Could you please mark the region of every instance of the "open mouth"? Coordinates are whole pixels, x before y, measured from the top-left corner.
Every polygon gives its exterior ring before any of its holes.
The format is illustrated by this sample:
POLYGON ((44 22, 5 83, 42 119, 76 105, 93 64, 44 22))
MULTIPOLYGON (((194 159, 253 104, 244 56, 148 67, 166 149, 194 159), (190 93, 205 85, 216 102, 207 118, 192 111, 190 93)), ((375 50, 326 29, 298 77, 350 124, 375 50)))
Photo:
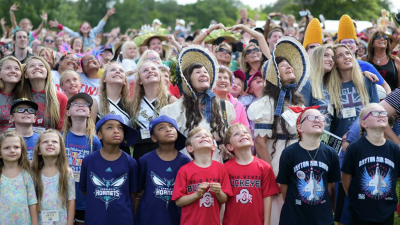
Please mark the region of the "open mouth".
POLYGON ((207 140, 203 140, 199 142, 201 143, 206 142, 207 143, 211 143, 207 140))
POLYGON ((246 137, 241 139, 240 140, 239 142, 245 141, 249 141, 249 138, 246 137))
POLYGON ((346 65, 350 65, 351 64, 351 60, 347 60, 347 62, 346 60, 344 64, 346 65))
POLYGON ((117 74, 112 77, 113 78, 118 78, 123 79, 122 76, 123 75, 117 74))
POLYGON ((222 83, 217 86, 221 88, 226 88, 228 86, 224 83, 222 83))
POLYGON ((34 74, 38 73, 41 74, 43 73, 43 71, 39 69, 40 70, 35 70, 31 73, 34 74))
POLYGON ((153 77, 156 78, 158 76, 155 74, 149 74, 151 75, 147 76, 147 79, 149 79, 153 77))
POLYGON ((48 152, 50 152, 54 151, 54 148, 48 147, 50 148, 46 148, 47 153, 48 152))
POLYGON ((332 67, 332 63, 326 62, 325 65, 329 65, 327 66, 332 67))

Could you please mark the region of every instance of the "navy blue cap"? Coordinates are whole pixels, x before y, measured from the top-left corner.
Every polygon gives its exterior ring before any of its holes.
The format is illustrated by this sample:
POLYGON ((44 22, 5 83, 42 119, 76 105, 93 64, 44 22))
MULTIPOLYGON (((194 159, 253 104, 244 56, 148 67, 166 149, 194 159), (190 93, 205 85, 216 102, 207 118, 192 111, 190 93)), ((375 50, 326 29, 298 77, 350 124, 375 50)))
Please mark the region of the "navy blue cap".
POLYGON ((181 150, 184 148, 185 148, 186 137, 179 131, 178 126, 175 120, 165 115, 162 115, 158 117, 153 119, 150 123, 149 128, 151 134, 153 130, 159 123, 165 122, 169 123, 173 125, 177 131, 178 137, 176 141, 175 142, 175 147, 177 150, 181 150))
POLYGON ((139 135, 138 131, 131 127, 125 124, 123 118, 119 115, 111 114, 107 114, 96 123, 96 133, 98 133, 101 127, 106 121, 111 120, 115 120, 120 122, 124 128, 124 139, 121 145, 126 146, 131 146, 135 144, 139 136, 139 135))

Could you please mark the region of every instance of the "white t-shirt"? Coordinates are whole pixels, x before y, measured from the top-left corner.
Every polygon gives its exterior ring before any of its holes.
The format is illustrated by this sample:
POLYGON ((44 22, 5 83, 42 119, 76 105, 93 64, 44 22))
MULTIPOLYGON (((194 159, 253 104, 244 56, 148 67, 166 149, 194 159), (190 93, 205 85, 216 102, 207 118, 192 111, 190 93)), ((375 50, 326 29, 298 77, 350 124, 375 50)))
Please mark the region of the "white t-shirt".
POLYGON ((97 96, 99 91, 100 79, 98 78, 88 78, 85 74, 81 73, 80 75, 82 84, 81 91, 82 92, 86 93, 93 97, 93 96, 97 96))
MULTIPOLYGON (((134 71, 137 65, 135 62, 135 60, 131 59, 123 59, 122 62, 123 67, 126 74, 130 71, 134 71)), ((134 74, 133 74, 129 76, 127 74, 127 77, 130 84, 135 78, 134 74)))
POLYGON ((55 86, 57 91, 61 91, 62 92, 60 85, 60 76, 61 76, 59 72, 55 70, 53 70, 51 71, 52 75, 52 79, 53 83, 55 86))
MULTIPOLYGON (((125 124, 128 125, 129 125, 129 121, 130 119, 129 115, 122 109, 118 106, 120 100, 119 98, 117 102, 113 102, 110 98, 108 98, 109 102, 109 106, 110 114, 120 115, 123 119, 125 124)), ((94 100, 95 98, 98 104, 98 112, 97 116, 98 118, 102 118, 104 116, 100 108, 100 99, 98 95, 93 97, 94 100)))

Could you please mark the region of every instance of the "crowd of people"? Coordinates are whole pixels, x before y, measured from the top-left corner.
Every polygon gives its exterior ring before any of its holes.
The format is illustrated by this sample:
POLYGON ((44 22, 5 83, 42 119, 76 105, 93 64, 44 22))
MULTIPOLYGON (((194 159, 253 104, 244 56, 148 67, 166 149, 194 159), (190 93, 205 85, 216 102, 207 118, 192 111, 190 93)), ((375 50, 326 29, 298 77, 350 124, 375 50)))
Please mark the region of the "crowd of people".
MULTIPOLYGON (((229 27, 212 20, 208 28, 192 32, 183 19, 177 19, 175 29, 166 29, 158 18, 150 25, 143 25, 139 32, 121 33, 119 27, 102 34, 104 26, 116 11, 111 8, 95 27, 84 21, 76 32, 42 13, 42 23, 35 30, 28 18, 18 21, 13 13, 19 9, 16 3, 10 9, 11 27, 6 27, 4 18, 0 20, 3 31, 0 46, 0 224, 141 224, 190 225, 195 224, 222 225, 335 224, 393 224, 398 200, 396 189, 400 169, 400 59, 397 53, 400 45, 400 29, 392 21, 383 27, 377 24, 357 33, 357 23, 347 15, 342 15, 335 35, 326 31, 324 22, 306 13, 298 23, 293 15, 270 13, 264 27, 257 27, 243 7, 236 25, 229 27), (330 138, 328 142, 322 141, 327 134, 330 138)), ((395 18, 400 26, 400 12, 395 18)))

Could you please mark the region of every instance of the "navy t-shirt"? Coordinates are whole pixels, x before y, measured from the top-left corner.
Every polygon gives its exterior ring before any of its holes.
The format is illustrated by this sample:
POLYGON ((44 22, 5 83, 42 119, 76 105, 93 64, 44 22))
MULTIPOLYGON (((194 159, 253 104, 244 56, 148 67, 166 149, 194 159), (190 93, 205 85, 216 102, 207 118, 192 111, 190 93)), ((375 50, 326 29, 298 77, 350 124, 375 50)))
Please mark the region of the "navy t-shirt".
POLYGON ((281 211, 280 224, 284 225, 289 224, 319 225, 334 224, 328 188, 328 183, 333 183, 340 180, 340 170, 338 158, 336 151, 332 148, 322 143, 320 145, 319 150, 308 151, 301 147, 299 143, 294 143, 286 148, 282 153, 280 160, 279 171, 276 181, 281 184, 287 184, 288 188, 284 204, 281 211), (311 157, 315 157, 314 164, 311 157))
POLYGON ((85 225, 106 225, 110 224, 129 225, 134 225, 134 212, 132 199, 130 194, 135 193, 137 189, 137 175, 138 167, 136 161, 129 155, 122 151, 120 157, 114 161, 106 161, 101 155, 100 151, 95 151, 84 158, 81 170, 80 179, 80 190, 86 193, 85 225))
POLYGON ((40 135, 37 133, 33 132, 33 135, 29 137, 22 137, 24 138, 27 149, 28 160, 29 159, 32 163, 33 157, 34 149, 38 139, 40 135))
POLYGON ((139 159, 138 191, 139 192, 145 190, 140 201, 136 219, 137 225, 151 225, 155 224, 172 225, 180 225, 180 208, 176 206, 175 202, 171 200, 176 177, 179 169, 184 165, 191 161, 189 157, 179 152, 176 158, 171 161, 165 161, 160 158, 155 150, 146 154, 139 159))
POLYGON ((73 171, 75 179, 75 188, 76 192, 75 207, 76 210, 85 210, 86 206, 86 196, 82 194, 82 193, 79 189, 79 184, 81 168, 83 159, 92 152, 99 150, 103 147, 102 146, 99 139, 94 135, 93 141, 93 145, 91 146, 88 138, 84 135, 77 135, 69 131, 68 132, 65 139, 66 152, 67 156, 69 165, 73 171))
POLYGON ((387 139, 385 144, 381 146, 376 146, 369 142, 366 137, 362 137, 348 146, 341 170, 345 173, 352 175, 352 179, 350 185, 348 194, 350 203, 349 209, 351 214, 365 221, 379 223, 388 219, 396 209, 397 202, 396 187, 397 178, 400 172, 400 147, 387 139))

